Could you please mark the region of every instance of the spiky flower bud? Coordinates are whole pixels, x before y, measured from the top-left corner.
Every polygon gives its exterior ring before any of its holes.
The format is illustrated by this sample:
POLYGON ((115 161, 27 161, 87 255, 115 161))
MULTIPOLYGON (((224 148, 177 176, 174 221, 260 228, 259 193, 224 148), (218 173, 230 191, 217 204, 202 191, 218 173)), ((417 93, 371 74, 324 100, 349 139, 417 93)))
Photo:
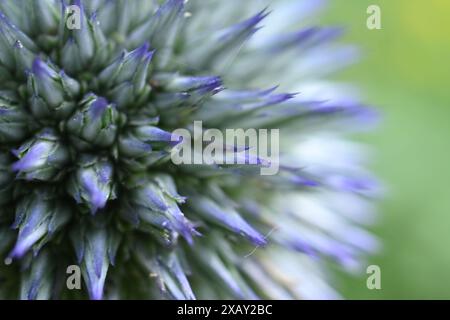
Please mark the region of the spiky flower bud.
POLYGON ((167 239, 161 239, 168 242, 174 241, 173 236, 179 234, 183 236, 188 243, 192 244, 192 236, 198 234, 192 225, 180 210, 179 205, 184 203, 185 199, 177 194, 173 180, 168 176, 158 176, 154 177, 148 176, 137 177, 132 181, 128 182, 130 189, 130 200, 122 210, 124 216, 128 216, 137 224, 141 223, 150 225, 155 228, 160 232, 167 234, 167 239))
POLYGON ((18 202, 16 209, 16 218, 13 225, 13 229, 18 229, 18 237, 15 245, 10 254, 10 258, 21 258, 32 246, 36 245, 36 252, 62 227, 67 223, 70 218, 70 209, 62 204, 56 199, 50 190, 38 190, 33 194, 25 197, 18 202))
POLYGON ((28 82, 28 91, 31 96, 30 101, 30 106, 33 113, 37 118, 67 118, 76 106, 73 102, 70 102, 66 99, 72 99, 76 97, 79 91, 79 84, 74 80, 70 78, 62 71, 58 73, 51 67, 40 59, 36 58, 33 63, 32 71, 29 75, 28 82))
POLYGON ((18 105, 18 98, 13 91, 0 91, 0 143, 4 144, 23 140, 26 136, 32 123, 30 118, 23 108, 18 105))
POLYGON ((90 210, 93 214, 97 212, 97 210, 102 209, 105 207, 108 200, 116 199, 114 188, 115 189, 113 177, 114 173, 112 163, 105 159, 100 159, 90 156, 86 156, 82 159, 80 159, 79 167, 71 178, 68 186, 69 192, 77 202, 80 204, 84 203, 90 210))
POLYGON ((38 180, 47 181, 59 178, 62 174, 65 164, 67 164, 70 158, 68 149, 52 129, 44 129, 33 138, 19 147, 19 149, 13 151, 14 154, 19 160, 12 165, 12 170, 17 172, 18 177, 28 180, 38 180))
POLYGON ((92 95, 88 95, 81 103, 81 108, 73 114, 67 122, 67 131, 71 134, 71 138, 74 142, 75 145, 81 149, 86 149, 96 147, 107 147, 111 146, 117 137, 118 126, 119 122, 119 115, 115 107, 107 102, 106 99, 92 95))
POLYGON ((371 199, 378 195, 377 183, 361 166, 365 159, 360 146, 347 141, 346 134, 368 124, 374 114, 339 87, 316 80, 327 72, 348 61, 348 51, 329 45, 340 33, 339 28, 299 27, 295 18, 306 10, 304 1, 272 0, 266 10, 260 1, 184 0, 25 0, 0 2, 0 262, 0 298, 42 299, 65 298, 159 298, 182 299, 209 298, 334 298, 338 294, 328 285, 326 264, 332 261, 353 272, 360 267, 366 253, 377 249, 377 240, 363 228, 373 220, 371 199), (84 281, 80 291, 65 286, 69 268, 78 268, 84 281), (274 165, 277 169, 270 176, 261 173, 274 165), (177 152, 182 163, 172 159, 177 152))

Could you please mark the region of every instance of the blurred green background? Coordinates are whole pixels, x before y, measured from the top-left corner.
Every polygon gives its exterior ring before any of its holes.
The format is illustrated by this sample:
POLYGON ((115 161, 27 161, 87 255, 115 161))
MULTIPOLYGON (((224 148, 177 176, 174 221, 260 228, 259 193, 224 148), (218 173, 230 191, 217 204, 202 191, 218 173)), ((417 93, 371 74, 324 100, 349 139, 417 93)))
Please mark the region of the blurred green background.
POLYGON ((381 269, 382 290, 367 290, 366 285, 366 276, 360 278, 341 275, 339 281, 341 290, 347 299, 450 299, 450 94, 450 0, 331 0, 324 21, 348 27, 345 41, 359 44, 363 52, 363 60, 355 66, 340 74, 338 78, 358 84, 368 102, 379 107, 384 114, 383 122, 377 131, 363 137, 376 150, 372 168, 384 181, 388 189, 387 195, 380 207, 382 218, 379 225, 374 230, 384 242, 384 250, 380 255, 370 259, 370 264, 378 264, 381 269), (367 7, 372 4, 380 5, 382 15, 382 30, 368 30, 366 26, 367 7))

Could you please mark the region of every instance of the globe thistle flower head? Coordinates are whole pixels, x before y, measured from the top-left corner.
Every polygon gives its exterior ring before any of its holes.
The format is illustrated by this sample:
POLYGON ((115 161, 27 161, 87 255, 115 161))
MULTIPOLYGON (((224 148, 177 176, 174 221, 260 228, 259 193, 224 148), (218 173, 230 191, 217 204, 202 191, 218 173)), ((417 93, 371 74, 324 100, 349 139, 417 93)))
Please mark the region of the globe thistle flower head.
MULTIPOLYGON (((373 119, 373 112, 358 101, 348 88, 323 80, 327 74, 353 60, 354 49, 334 43, 341 29, 308 26, 292 19, 293 14, 308 15, 318 7, 311 1, 277 1, 267 6, 266 1, 136 0, 24 0, 0 2, 0 255, 7 263, 0 265, 0 298, 42 299, 61 298, 122 299, 269 298, 337 298, 328 280, 327 264, 331 261, 351 271, 360 268, 367 253, 377 251, 378 241, 363 228, 375 220, 371 200, 380 194, 375 180, 362 166, 366 159, 364 147, 349 141, 346 135, 364 127, 373 119), (171 156, 186 144, 203 145, 206 132, 224 134, 229 129, 241 129, 244 144, 224 144, 218 151, 238 163, 219 163, 209 158, 197 164, 176 164, 171 156), (245 141, 246 130, 279 130, 279 142, 273 137, 268 144, 274 154, 280 150, 279 160, 253 154, 245 141), (79 291, 66 286, 67 269, 79 267, 84 284, 79 291), (261 169, 276 165, 276 175, 261 175, 261 169), (196 122, 203 125, 198 136, 196 122)), ((200 153, 189 149, 194 160, 200 153)))

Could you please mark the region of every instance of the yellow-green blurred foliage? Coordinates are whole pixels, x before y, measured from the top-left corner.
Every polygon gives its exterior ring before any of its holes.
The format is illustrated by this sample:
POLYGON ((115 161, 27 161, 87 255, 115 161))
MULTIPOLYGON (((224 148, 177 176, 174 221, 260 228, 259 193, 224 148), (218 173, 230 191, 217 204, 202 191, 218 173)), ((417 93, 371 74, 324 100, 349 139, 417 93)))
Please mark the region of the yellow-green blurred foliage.
POLYGON ((363 61, 338 76, 340 80, 351 81, 359 85, 367 102, 379 107, 384 115, 383 122, 376 132, 362 138, 372 144, 376 152, 372 167, 385 182, 388 192, 380 207, 382 218, 379 225, 374 230, 384 242, 384 250, 380 255, 371 259, 369 263, 380 265, 382 274, 382 289, 370 291, 366 287, 366 277, 354 278, 342 275, 341 288, 347 298, 428 299, 450 298, 450 0, 331 0, 325 21, 347 26, 346 42, 358 43, 363 51, 363 61), (379 5, 382 13, 382 30, 367 30, 366 25, 366 8, 372 4, 379 5))

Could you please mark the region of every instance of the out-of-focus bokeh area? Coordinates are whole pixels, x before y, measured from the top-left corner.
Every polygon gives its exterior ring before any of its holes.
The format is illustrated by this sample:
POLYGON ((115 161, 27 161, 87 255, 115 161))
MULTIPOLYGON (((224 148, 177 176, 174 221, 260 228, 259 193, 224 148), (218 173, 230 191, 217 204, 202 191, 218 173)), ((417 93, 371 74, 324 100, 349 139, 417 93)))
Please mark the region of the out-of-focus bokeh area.
POLYGON ((345 297, 352 299, 450 299, 450 34, 450 0, 331 0, 323 22, 348 26, 345 41, 359 44, 363 51, 364 58, 360 63, 340 74, 339 79, 355 82, 361 88, 366 101, 379 107, 385 117, 378 130, 365 136, 364 141, 369 142, 376 151, 372 166, 373 170, 385 181, 388 191, 380 207, 382 218, 379 225, 373 229, 384 242, 384 250, 380 255, 371 259, 368 263, 380 265, 382 290, 368 290, 366 286, 366 276, 360 278, 343 275, 338 282, 345 297), (366 9, 371 3, 381 7, 382 29, 370 31, 366 26, 366 9))

